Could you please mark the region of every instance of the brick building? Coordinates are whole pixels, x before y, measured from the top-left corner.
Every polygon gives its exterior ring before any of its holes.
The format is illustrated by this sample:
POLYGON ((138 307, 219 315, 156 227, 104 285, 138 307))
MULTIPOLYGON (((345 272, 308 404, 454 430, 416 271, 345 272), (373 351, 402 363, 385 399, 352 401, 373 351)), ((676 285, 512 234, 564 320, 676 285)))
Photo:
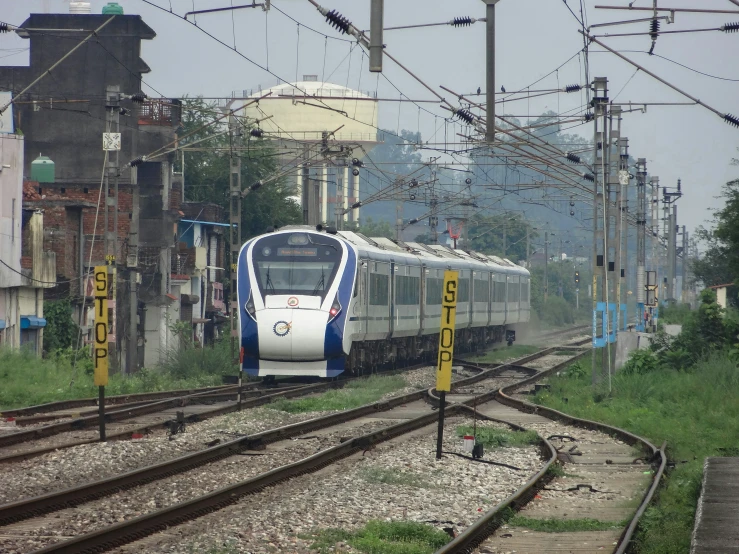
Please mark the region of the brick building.
POLYGON ((182 187, 174 185, 173 154, 150 156, 174 142, 180 121, 179 100, 141 98, 141 76, 151 71, 140 57, 142 40, 154 40, 155 32, 137 15, 77 14, 32 14, 16 32, 30 42, 30 64, 25 67, 0 67, 0 90, 13 93, 13 124, 24 136, 24 208, 44 214, 43 251, 56 254, 56 286, 46 294, 53 298, 70 298, 75 308, 75 317, 87 332, 92 322, 91 289, 88 282, 90 268, 106 262, 106 208, 108 236, 114 251, 117 276, 111 316, 115 326, 112 366, 135 370, 140 367, 156 365, 170 348, 177 347, 170 323, 181 318, 182 288, 173 276, 172 259, 178 248, 177 224, 184 214, 180 210, 182 187), (21 96, 15 96, 92 32, 102 26, 94 39, 85 43, 60 65, 52 77, 46 77, 21 96), (116 130, 110 123, 118 120, 121 137, 120 151, 104 153, 103 133, 116 130), (34 164, 42 155, 53 163, 53 177, 33 180, 34 164), (120 96, 112 100, 111 93, 119 90, 120 96), (117 157, 119 169, 110 166, 117 157))

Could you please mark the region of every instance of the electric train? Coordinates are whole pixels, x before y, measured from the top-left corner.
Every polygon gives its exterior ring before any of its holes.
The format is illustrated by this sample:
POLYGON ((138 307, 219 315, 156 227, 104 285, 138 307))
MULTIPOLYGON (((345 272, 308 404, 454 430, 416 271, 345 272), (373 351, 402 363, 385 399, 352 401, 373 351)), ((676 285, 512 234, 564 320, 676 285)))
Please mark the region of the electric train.
POLYGON ((252 376, 307 376, 334 377, 345 371, 361 374, 382 366, 410 364, 435 357, 438 348, 444 271, 450 269, 459 271, 455 340, 455 351, 476 350, 488 343, 515 340, 515 331, 530 318, 530 274, 526 269, 505 259, 443 246, 365 237, 359 233, 307 226, 290 226, 251 239, 242 246, 238 259, 237 278, 242 369, 252 376))

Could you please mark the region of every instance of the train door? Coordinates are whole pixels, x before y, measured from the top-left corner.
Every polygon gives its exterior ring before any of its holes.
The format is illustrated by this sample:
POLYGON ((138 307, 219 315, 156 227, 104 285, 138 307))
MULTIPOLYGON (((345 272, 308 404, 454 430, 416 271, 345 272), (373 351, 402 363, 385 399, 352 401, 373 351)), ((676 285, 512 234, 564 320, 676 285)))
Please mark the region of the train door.
POLYGON ((388 337, 392 337, 395 327, 395 315, 396 307, 395 309, 396 301, 395 297, 396 291, 396 271, 398 267, 395 262, 391 262, 390 267, 390 312, 389 333, 388 337))
POLYGON ((364 338, 367 332, 367 326, 369 307, 369 285, 368 287, 369 262, 365 260, 362 262, 359 273, 360 277, 360 295, 362 310, 359 325, 360 335, 364 338))

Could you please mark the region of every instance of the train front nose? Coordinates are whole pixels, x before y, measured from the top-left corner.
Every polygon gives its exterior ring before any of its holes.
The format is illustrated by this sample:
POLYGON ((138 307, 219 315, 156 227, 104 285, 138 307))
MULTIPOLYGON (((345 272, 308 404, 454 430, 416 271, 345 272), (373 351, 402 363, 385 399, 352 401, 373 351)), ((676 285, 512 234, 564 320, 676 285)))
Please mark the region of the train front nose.
MULTIPOLYGON (((293 361, 315 361, 325 359, 324 352, 327 313, 318 309, 302 308, 268 308, 257 312, 257 320, 259 328, 259 346, 260 358, 268 360, 293 361)), ((306 298, 306 304, 311 301, 306 298)))

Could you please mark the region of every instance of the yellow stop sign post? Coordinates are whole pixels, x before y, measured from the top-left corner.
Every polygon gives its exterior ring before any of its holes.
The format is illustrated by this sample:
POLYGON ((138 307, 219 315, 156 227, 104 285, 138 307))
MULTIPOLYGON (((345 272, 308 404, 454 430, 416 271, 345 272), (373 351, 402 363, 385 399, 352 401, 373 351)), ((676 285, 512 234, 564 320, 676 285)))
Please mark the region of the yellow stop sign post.
POLYGON ((452 365, 454 342, 458 284, 458 271, 445 271, 442 299, 442 307, 439 342, 436 389, 440 396, 439 416, 437 438, 437 446, 436 459, 441 459, 442 451, 445 405, 445 394, 451 390, 452 365))
POLYGON ((94 334, 93 358, 94 364, 94 384, 99 387, 99 420, 100 442, 106 441, 105 417, 105 387, 108 383, 108 296, 109 284, 107 266, 94 266, 94 334))

